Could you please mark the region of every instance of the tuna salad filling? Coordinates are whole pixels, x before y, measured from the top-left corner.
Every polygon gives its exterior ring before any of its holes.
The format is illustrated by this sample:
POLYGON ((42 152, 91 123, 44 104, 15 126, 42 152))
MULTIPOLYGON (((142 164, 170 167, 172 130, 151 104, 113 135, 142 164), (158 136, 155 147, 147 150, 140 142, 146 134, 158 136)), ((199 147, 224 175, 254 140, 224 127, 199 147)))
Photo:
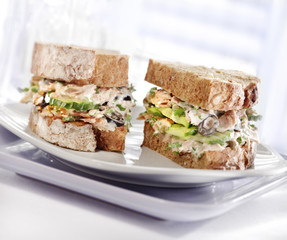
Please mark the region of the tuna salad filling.
POLYGON ((138 118, 144 120, 150 124, 154 131, 154 135, 160 134, 164 134, 167 141, 171 142, 167 148, 178 154, 191 153, 198 158, 201 158, 202 154, 207 151, 223 151, 226 147, 237 148, 250 145, 252 141, 258 143, 257 128, 250 122, 260 120, 261 116, 257 114, 255 110, 251 109, 242 109, 237 111, 233 110, 225 111, 206 110, 183 101, 164 90, 155 87, 149 91, 144 100, 144 104, 146 111, 140 114, 138 118))
POLYGON ((26 93, 20 102, 25 103, 32 102, 35 107, 34 110, 39 112, 41 116, 45 117, 58 118, 65 122, 78 121, 86 122, 92 124, 100 130, 107 131, 114 131, 116 127, 125 126, 129 127, 131 118, 131 108, 136 105, 132 95, 133 87, 112 87, 108 88, 104 87, 99 87, 93 84, 85 85, 80 85, 72 84, 41 78, 33 78, 31 82, 31 87, 20 90, 26 93))

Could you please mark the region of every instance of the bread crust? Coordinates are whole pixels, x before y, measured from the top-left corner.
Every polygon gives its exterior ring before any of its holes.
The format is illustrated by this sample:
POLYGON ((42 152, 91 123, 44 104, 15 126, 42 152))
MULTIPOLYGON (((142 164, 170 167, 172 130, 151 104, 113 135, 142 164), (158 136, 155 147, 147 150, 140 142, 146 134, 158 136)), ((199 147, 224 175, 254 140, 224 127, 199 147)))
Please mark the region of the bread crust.
POLYGON ((226 148, 222 151, 208 151, 203 153, 201 158, 197 159, 193 154, 188 154, 188 153, 181 155, 174 153, 171 149, 167 150, 166 149, 171 142, 166 140, 165 134, 159 134, 155 136, 153 135, 154 131, 149 123, 145 122, 144 131, 144 139, 142 145, 147 147, 155 151, 172 160, 183 167, 187 168, 208 169, 222 169, 224 170, 239 169, 243 170, 252 166, 256 154, 256 150, 257 144, 252 141, 248 148, 247 146, 241 148, 233 149, 229 147, 226 148))
POLYGON ((39 43, 35 42, 32 59, 31 73, 35 76, 54 80, 58 80, 81 85, 90 84, 94 84, 100 87, 113 87, 128 86, 128 62, 129 58, 127 55, 123 55, 116 51, 97 49, 90 49, 81 47, 39 43))
POLYGON ((223 70, 201 66, 193 66, 180 63, 173 63, 162 61, 157 61, 150 58, 145 80, 162 88, 184 101, 207 110, 223 110, 221 111, 236 110, 252 107, 257 101, 258 95, 257 85, 260 81, 257 77, 249 75, 239 71, 233 70, 223 70))
POLYGON ((99 149, 109 151, 123 151, 125 148, 125 139, 127 132, 127 128, 126 126, 116 127, 115 131, 104 131, 97 129, 95 129, 95 133, 98 146, 96 147, 99 149))
POLYGON ((42 138, 49 142, 59 146, 75 150, 82 151, 95 152, 97 149, 109 151, 123 151, 125 147, 125 138, 127 131, 127 127, 125 126, 115 128, 115 131, 102 131, 96 128, 91 124, 79 121, 75 122, 64 122, 60 119, 47 117, 42 117, 39 112, 32 109, 30 116, 29 125, 32 131, 42 138))

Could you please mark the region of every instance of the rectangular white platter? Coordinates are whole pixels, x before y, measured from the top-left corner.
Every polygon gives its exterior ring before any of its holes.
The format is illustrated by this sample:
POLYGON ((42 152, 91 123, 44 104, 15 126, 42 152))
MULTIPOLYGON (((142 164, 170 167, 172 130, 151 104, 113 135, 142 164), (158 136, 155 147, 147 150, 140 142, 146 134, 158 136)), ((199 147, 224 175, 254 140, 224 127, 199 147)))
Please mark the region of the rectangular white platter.
POLYGON ((61 187, 75 192, 106 201, 110 203, 161 219, 176 221, 193 221, 202 220, 218 216, 240 205, 273 189, 283 183, 287 180, 286 174, 273 176, 250 177, 210 183, 209 185, 191 188, 168 188, 143 186, 109 180, 77 170, 68 166, 59 159, 48 153, 41 150, 29 143, 19 138, 0 125, 0 167, 28 177, 61 187))

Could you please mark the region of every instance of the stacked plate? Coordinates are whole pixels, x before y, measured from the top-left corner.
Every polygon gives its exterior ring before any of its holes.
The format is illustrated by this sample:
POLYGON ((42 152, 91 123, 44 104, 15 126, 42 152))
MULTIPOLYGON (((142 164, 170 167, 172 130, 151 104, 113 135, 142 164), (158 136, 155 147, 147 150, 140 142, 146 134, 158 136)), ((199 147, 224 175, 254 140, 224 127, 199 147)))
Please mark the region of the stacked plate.
MULTIPOLYGON (((17 103, 0 105, 0 124, 4 127, 0 127, 0 166, 18 173, 27 176, 94 197, 160 218, 181 221, 187 221, 203 219, 216 216, 250 199, 260 195, 272 189, 286 180, 287 161, 272 149, 262 144, 259 147, 253 168, 246 170, 223 171, 219 170, 186 169, 179 166, 168 159, 148 149, 140 147, 143 138, 142 133, 142 122, 135 120, 126 141, 126 150, 122 153, 116 153, 100 151, 93 153, 86 153, 60 148, 41 139, 31 132, 28 126, 29 111, 30 106, 17 103), (129 201, 134 198, 134 202, 129 201)), ((137 107, 133 114, 137 115, 142 109, 137 107)))

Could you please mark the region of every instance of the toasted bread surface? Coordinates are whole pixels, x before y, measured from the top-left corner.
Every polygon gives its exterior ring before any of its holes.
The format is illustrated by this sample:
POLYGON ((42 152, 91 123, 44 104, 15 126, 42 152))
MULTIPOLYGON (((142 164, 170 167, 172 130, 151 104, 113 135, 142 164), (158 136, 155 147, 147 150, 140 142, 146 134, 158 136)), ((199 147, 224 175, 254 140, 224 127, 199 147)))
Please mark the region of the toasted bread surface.
POLYGON ((33 52, 32 61, 31 72, 34 76, 84 85, 85 84, 94 84, 100 87, 113 87, 128 86, 128 61, 129 57, 127 55, 123 55, 116 51, 97 49, 92 49, 80 47, 53 44, 35 43, 33 52))
POLYGON ((195 66, 178 63, 173 63, 162 61, 158 61, 150 59, 146 75, 145 80, 162 88, 168 91, 180 99, 196 106, 209 110, 220 110, 224 111, 233 110, 238 110, 244 108, 251 108, 257 101, 258 96, 257 89, 257 85, 260 81, 257 77, 246 74, 240 71, 232 70, 223 70, 201 66, 195 66))
POLYGON ((172 142, 166 140, 165 134, 159 134, 155 136, 153 135, 154 131, 149 123, 145 122, 144 131, 144 140, 142 145, 147 147, 159 153, 175 162, 183 167, 187 168, 208 169, 221 169, 225 170, 236 169, 245 169, 250 167, 253 163, 255 157, 256 151, 256 143, 252 141, 249 147, 241 147, 234 149, 227 147, 222 151, 208 151, 203 153, 201 158, 196 158, 192 153, 179 154, 175 153, 170 149, 167 150, 168 145, 172 142))

